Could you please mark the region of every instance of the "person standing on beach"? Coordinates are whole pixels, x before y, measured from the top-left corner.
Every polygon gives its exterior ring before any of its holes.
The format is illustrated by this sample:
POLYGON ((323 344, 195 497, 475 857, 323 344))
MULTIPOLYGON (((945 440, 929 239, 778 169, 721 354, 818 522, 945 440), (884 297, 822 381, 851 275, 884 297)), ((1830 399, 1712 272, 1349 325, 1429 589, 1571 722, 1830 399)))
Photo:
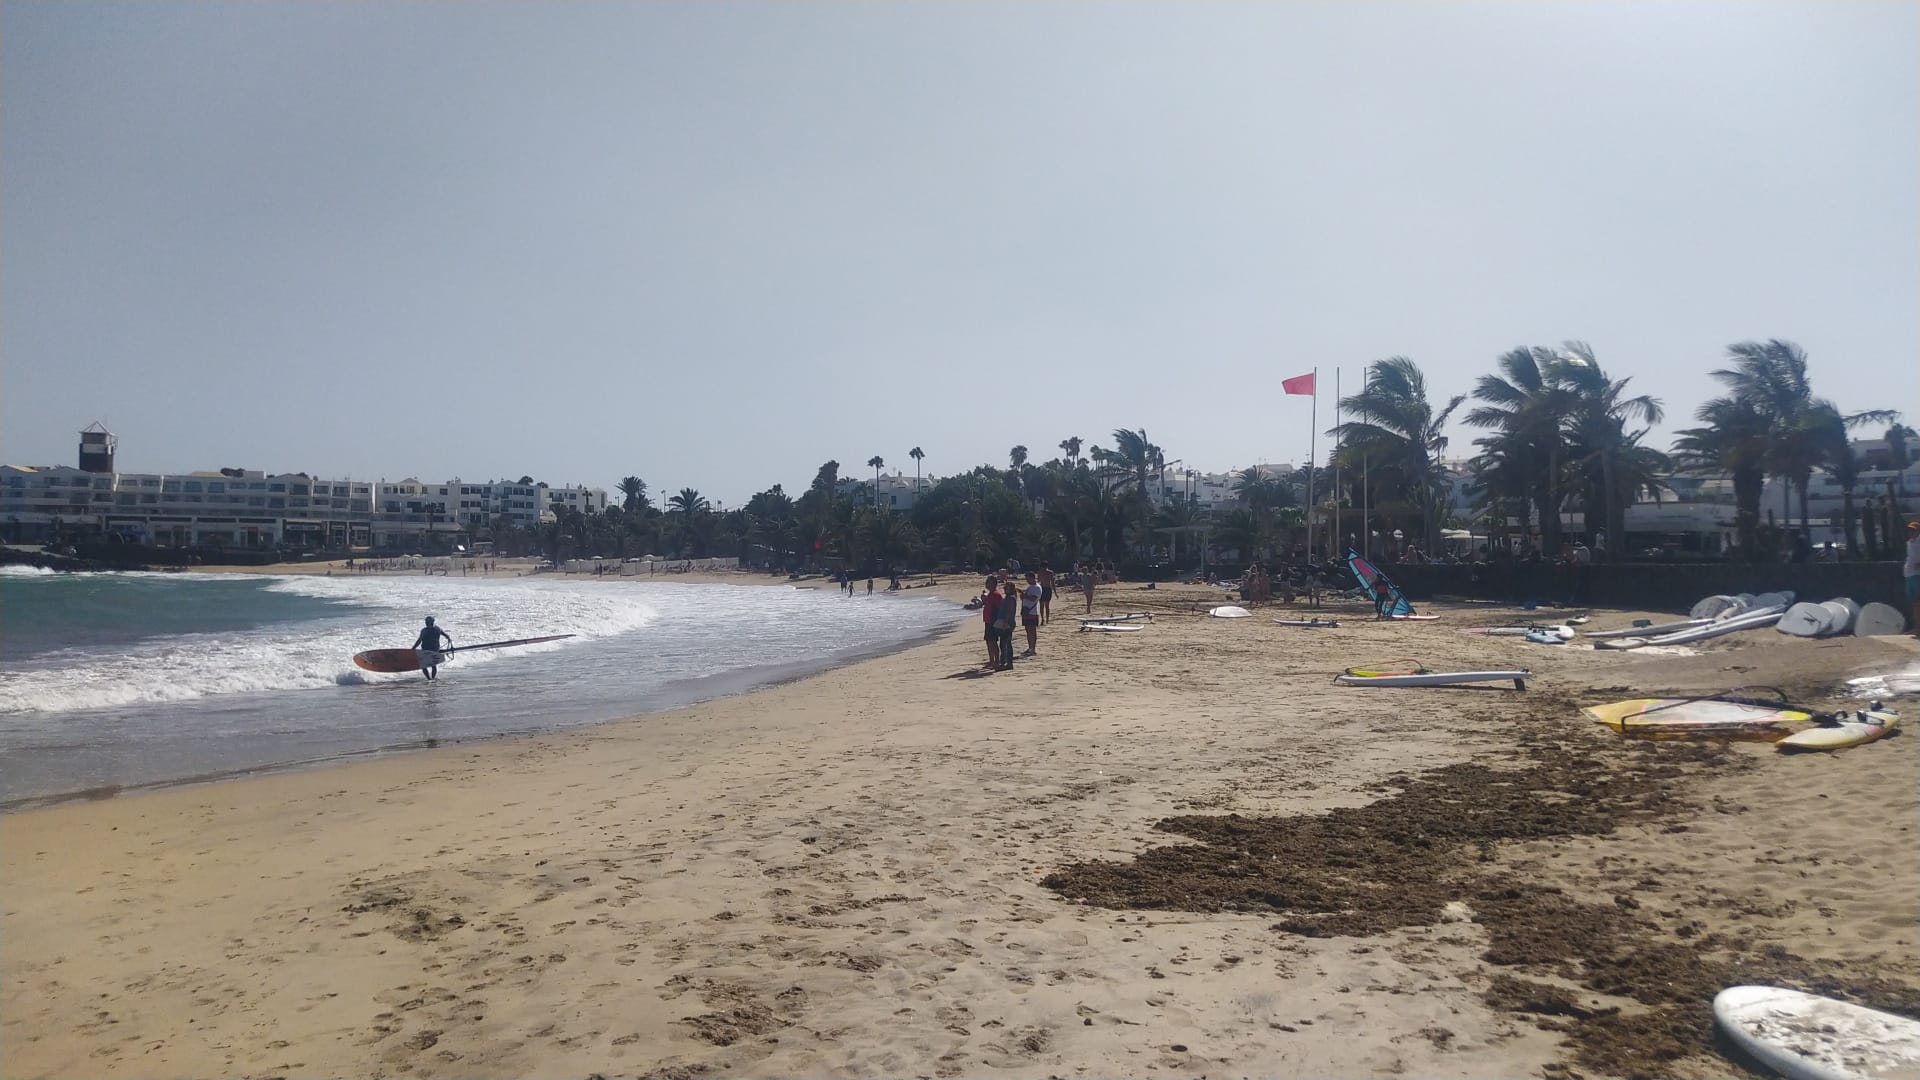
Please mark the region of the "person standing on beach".
POLYGON ((434 616, 426 616, 422 629, 411 647, 421 652, 421 668, 426 679, 431 680, 437 679, 437 668, 444 656, 444 645, 451 645, 452 636, 436 625, 434 616))
POLYGON ((1015 628, 1019 620, 1020 601, 1017 587, 1009 576, 1002 588, 1002 597, 994 618, 994 626, 997 632, 999 660, 999 670, 1012 670, 1014 655, 1013 641, 1015 628))
POLYGON ((1096 586, 1096 571, 1091 563, 1083 564, 1079 572, 1080 584, 1085 596, 1085 613, 1091 616, 1096 586))
POLYGON ((1030 570, 1025 573, 1026 584, 1021 594, 1021 619, 1025 632, 1027 647, 1022 656, 1033 657, 1037 655, 1037 629, 1040 623, 1040 609, 1042 590, 1035 572, 1030 570))
POLYGON ((1903 569, 1905 593, 1910 605, 1915 637, 1920 637, 1920 520, 1909 521, 1906 527, 1907 536, 1903 569))
POLYGON ((997 579, 990 575, 985 580, 985 590, 982 595, 982 605, 984 636, 988 658, 984 668, 988 670, 997 670, 999 666, 998 633, 995 623, 1001 601, 1001 597, 996 589, 997 579))
POLYGON ((1056 576, 1047 562, 1042 562, 1039 569, 1038 578, 1041 589, 1041 596, 1039 606, 1039 615, 1041 624, 1045 624, 1050 621, 1050 604, 1053 594, 1056 576))

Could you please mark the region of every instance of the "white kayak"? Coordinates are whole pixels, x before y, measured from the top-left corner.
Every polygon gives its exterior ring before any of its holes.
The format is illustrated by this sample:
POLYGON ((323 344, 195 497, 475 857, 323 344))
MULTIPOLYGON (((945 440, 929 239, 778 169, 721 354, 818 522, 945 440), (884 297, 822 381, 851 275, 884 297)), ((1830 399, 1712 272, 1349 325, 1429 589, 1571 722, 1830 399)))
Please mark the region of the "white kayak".
POLYGON ((1527 669, 1498 671, 1391 673, 1373 673, 1349 672, 1336 677, 1334 681, 1338 685, 1377 687, 1430 687, 1481 682, 1512 681, 1517 689, 1524 689, 1524 679, 1532 674, 1527 669))
POLYGON ((1884 1080, 1920 1076, 1920 1021, 1834 999, 1777 987, 1736 985, 1720 992, 1712 1002, 1715 1021, 1737 1047, 1760 1064, 1790 1080, 1884 1080))

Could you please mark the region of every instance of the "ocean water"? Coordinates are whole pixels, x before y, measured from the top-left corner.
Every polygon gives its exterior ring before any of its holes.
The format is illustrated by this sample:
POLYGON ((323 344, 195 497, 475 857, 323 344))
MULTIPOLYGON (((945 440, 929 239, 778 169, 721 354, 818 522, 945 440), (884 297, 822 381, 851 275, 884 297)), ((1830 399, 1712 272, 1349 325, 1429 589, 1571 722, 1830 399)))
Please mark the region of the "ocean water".
POLYGON ((963 614, 957 606, 931 597, 841 595, 830 589, 513 578, 336 575, 331 577, 204 574, 59 574, 7 567, 0 574, 0 807, 52 796, 178 782, 484 737, 556 729, 656 711, 758 686, 893 648, 953 624, 963 614), (418 675, 365 674, 350 663, 356 650, 408 646, 428 613, 461 644, 569 633, 570 641, 457 655, 431 684, 418 675))

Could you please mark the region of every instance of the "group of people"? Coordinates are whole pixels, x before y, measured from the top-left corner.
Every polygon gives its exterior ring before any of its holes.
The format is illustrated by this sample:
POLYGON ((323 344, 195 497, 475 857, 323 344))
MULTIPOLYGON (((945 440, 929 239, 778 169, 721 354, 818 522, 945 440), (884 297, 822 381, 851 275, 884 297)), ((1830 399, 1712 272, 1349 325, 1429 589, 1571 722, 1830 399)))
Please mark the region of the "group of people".
POLYGON ((1010 571, 1005 569, 986 577, 980 605, 983 621, 987 660, 983 669, 996 671, 1012 669, 1015 656, 1014 634, 1016 626, 1024 628, 1027 646, 1021 657, 1036 657, 1038 627, 1050 617, 1053 572, 1043 564, 1039 571, 1028 570, 1024 574, 1024 584, 1010 571))

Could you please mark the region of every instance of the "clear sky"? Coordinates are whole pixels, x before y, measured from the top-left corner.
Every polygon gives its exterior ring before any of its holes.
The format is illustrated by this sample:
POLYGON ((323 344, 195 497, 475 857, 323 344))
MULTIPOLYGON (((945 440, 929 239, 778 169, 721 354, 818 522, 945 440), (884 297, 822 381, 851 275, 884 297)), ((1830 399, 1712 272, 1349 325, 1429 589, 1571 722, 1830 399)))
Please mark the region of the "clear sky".
POLYGON ((1394 353, 1419 361, 1438 395, 1464 391, 1509 347, 1580 339, 1685 423, 1729 341, 1782 336, 1808 349, 1817 391, 1850 408, 1920 409, 1920 5, 1911 2, 1273 3, 5 3, 0 6, 0 460, 71 464, 77 429, 98 418, 120 434, 122 469, 165 472, 227 465, 372 478, 518 477, 608 486, 634 472, 662 493, 690 485, 731 506, 773 481, 801 487, 828 457, 856 475, 875 453, 910 473, 915 444, 936 474, 1004 457, 1019 442, 1044 460, 1068 434, 1107 444, 1113 427, 1144 427, 1169 456, 1208 470, 1304 456, 1309 400, 1278 397, 1278 379, 1319 367, 1325 380, 1394 353))

